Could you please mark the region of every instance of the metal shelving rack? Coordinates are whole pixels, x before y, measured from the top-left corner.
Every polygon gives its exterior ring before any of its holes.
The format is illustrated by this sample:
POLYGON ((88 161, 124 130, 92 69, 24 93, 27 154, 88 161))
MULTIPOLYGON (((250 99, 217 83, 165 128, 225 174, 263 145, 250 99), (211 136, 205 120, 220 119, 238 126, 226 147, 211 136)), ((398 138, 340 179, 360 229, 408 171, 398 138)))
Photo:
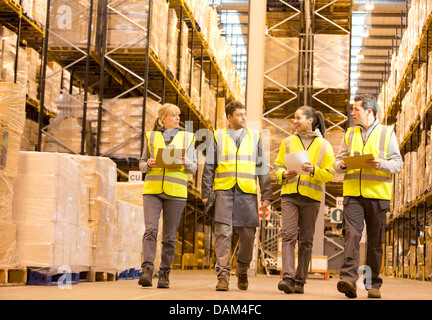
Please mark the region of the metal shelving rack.
MULTIPOLYGON (((55 0, 48 0, 46 25, 43 29, 22 13, 20 6, 9 0, 1 0, 0 5, 2 9, 1 18, 3 23, 7 22, 18 30, 18 37, 39 50, 42 58, 39 89, 40 105, 45 106, 45 85, 49 83, 51 76, 68 71, 70 75, 70 88, 60 87, 61 93, 72 96, 72 86, 78 87, 83 96, 82 101, 74 100, 82 105, 81 128, 81 147, 80 154, 107 156, 117 163, 119 181, 124 181, 128 170, 138 170, 138 164, 141 153, 129 160, 113 158, 109 152, 102 153, 100 149, 100 140, 103 114, 110 111, 103 104, 104 100, 128 97, 143 97, 142 128, 137 128, 118 116, 123 123, 136 129, 136 134, 130 139, 140 139, 142 151, 145 135, 145 121, 146 97, 149 96, 161 103, 170 102, 178 105, 181 111, 181 123, 188 125, 185 129, 193 131, 202 128, 214 130, 212 122, 206 119, 191 99, 191 88, 188 93, 180 85, 178 79, 178 70, 166 70, 156 53, 149 45, 129 49, 126 42, 116 46, 107 47, 107 25, 110 13, 114 12, 130 24, 127 14, 116 7, 118 1, 108 0, 77 0, 66 4, 73 6, 71 20, 80 19, 81 24, 87 25, 86 33, 81 36, 81 42, 77 43, 59 33, 56 24, 56 12, 51 11, 55 0), (90 130, 88 115, 89 108, 97 109, 97 130, 94 140, 94 149, 89 147, 88 135, 90 130), (47 64, 51 61, 57 62, 62 68, 49 76, 46 72, 47 64), (97 97, 96 101, 89 96, 97 97)), ((180 27, 186 21, 189 37, 189 47, 192 59, 200 64, 201 75, 205 74, 205 79, 216 92, 216 109, 222 98, 228 102, 235 98, 200 28, 185 0, 166 1, 176 11, 180 27)), ((189 226, 195 231, 204 231, 206 226, 211 226, 211 221, 203 215, 203 207, 200 197, 200 191, 190 187, 188 201, 179 230, 181 235, 182 249, 186 247, 184 230, 189 226)), ((36 118, 39 123, 39 131, 37 151, 42 151, 42 135, 50 135, 46 130, 56 125, 56 120, 50 125, 47 117, 47 108, 28 102, 37 108, 36 118)), ((141 39, 149 44, 152 0, 148 0, 148 17, 146 25, 135 25, 142 33, 141 39)), ((60 141, 56 140, 60 145, 74 153, 69 147, 60 141)), ((191 66, 189 85, 192 78, 193 66, 191 66)), ((217 128, 217 109, 214 122, 217 128)), ((194 252, 195 240, 191 248, 194 252)))
MULTIPOLYGON (((432 195, 431 186, 428 186, 424 192, 411 202, 407 204, 399 211, 392 210, 387 220, 385 248, 391 248, 391 252, 384 251, 384 273, 392 276, 422 280, 429 280, 425 273, 426 254, 427 250, 425 227, 432 225, 432 195), (415 247, 414 259, 406 259, 411 246, 415 247), (423 243, 423 253, 419 255, 417 250, 422 241, 423 243), (405 245, 407 240, 408 249, 405 245)), ((396 115, 401 109, 402 102, 412 83, 416 71, 425 63, 427 68, 430 62, 428 56, 432 48, 431 34, 432 22, 432 15, 428 15, 418 41, 412 52, 406 69, 396 90, 396 94, 392 100, 384 116, 384 120, 387 124, 395 126, 395 131, 399 130, 396 115)), ((426 106, 423 114, 419 114, 404 137, 399 143, 402 156, 409 152, 418 150, 422 134, 432 123, 432 100, 425 101, 426 106)), ((431 139, 426 133, 425 138, 425 145, 429 144, 431 139)), ((426 84, 428 76, 426 72, 426 84)))

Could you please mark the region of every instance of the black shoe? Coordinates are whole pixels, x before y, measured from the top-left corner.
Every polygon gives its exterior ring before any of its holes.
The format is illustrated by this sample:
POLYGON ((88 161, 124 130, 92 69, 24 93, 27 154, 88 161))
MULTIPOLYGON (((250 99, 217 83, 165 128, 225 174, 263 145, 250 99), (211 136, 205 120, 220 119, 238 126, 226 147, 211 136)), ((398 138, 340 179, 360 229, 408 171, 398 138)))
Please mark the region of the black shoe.
POLYGON ((169 283, 170 285, 169 278, 169 273, 167 272, 161 272, 163 273, 159 273, 159 278, 157 288, 169 288, 169 283))
POLYGON ((238 279, 237 286, 240 290, 247 290, 248 286, 248 278, 247 273, 243 273, 241 274, 236 272, 236 275, 238 279))
POLYGON ((278 289, 281 291, 283 291, 288 294, 290 293, 294 293, 295 291, 294 286, 294 282, 293 280, 288 278, 285 278, 279 282, 278 285, 278 289))
POLYGON ((142 274, 140 277, 138 284, 144 287, 151 287, 152 285, 152 281, 153 271, 147 266, 146 266, 142 268, 142 274))
POLYGON ((303 294, 304 292, 304 283, 300 282, 295 282, 295 286, 294 287, 295 293, 299 293, 303 294))
POLYGON ((355 298, 357 297, 356 288, 355 284, 345 280, 340 280, 337 284, 337 288, 339 292, 344 293, 346 297, 351 298, 355 298))

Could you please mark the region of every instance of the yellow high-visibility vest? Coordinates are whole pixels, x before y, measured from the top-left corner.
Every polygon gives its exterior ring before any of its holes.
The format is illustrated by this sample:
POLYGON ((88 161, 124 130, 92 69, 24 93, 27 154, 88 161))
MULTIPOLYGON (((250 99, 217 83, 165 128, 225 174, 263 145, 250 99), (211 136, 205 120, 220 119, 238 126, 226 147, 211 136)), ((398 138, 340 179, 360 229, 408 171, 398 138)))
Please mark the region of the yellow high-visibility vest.
MULTIPOLYGON (((188 191, 187 193, 188 176, 183 166, 179 169, 159 168, 153 167, 146 175, 143 190, 143 194, 159 194, 164 193, 168 195, 176 197, 187 198, 188 191)), ((150 157, 156 159, 158 150, 160 148, 167 148, 161 131, 148 131, 146 135, 150 152, 150 157)), ((171 143, 175 148, 187 150, 193 141, 194 139, 193 134, 185 131, 179 131, 174 137, 171 143)))
POLYGON ((259 133, 255 130, 247 129, 247 133, 240 144, 238 150, 232 138, 227 133, 227 128, 223 129, 215 130, 215 137, 218 150, 218 165, 215 171, 214 190, 227 190, 232 188, 237 183, 243 192, 253 194, 257 194, 257 188, 256 161, 259 137, 259 133))
POLYGON ((333 164, 335 159, 332 147, 328 141, 321 137, 315 137, 309 146, 307 150, 309 160, 315 167, 315 172, 313 174, 301 174, 298 172, 299 175, 285 183, 283 181, 282 175, 285 170, 290 171, 286 166, 285 159, 285 154, 299 152, 305 150, 300 137, 296 133, 283 141, 280 147, 278 155, 276 159, 274 172, 279 181, 283 183, 281 191, 281 195, 286 194, 293 194, 298 193, 320 202, 323 189, 323 183, 324 183, 334 180, 334 175, 333 164))
MULTIPOLYGON (((392 185, 392 178, 390 173, 386 173, 372 168, 361 169, 347 170, 344 177, 343 186, 343 196, 362 196, 366 198, 389 200, 391 199, 392 185)), ((378 124, 372 131, 367 140, 366 144, 364 144, 360 126, 348 129, 345 135, 345 141, 348 147, 348 152, 349 156, 357 155, 370 154, 381 159, 388 159, 388 148, 391 135, 394 127, 378 124)))

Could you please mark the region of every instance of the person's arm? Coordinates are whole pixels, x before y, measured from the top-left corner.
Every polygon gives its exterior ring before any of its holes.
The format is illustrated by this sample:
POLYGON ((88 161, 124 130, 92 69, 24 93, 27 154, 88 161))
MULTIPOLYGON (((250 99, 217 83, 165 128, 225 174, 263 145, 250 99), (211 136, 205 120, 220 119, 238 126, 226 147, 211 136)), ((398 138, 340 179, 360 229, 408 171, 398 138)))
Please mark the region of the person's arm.
POLYGON ((330 143, 327 143, 325 154, 322 163, 320 167, 316 166, 314 166, 314 170, 311 174, 314 178, 321 182, 326 183, 334 180, 334 173, 333 166, 335 159, 333 149, 330 143))
POLYGON ((148 173, 152 168, 148 166, 148 161, 150 158, 150 152, 147 139, 145 136, 144 141, 144 145, 143 150, 139 164, 139 169, 144 173, 148 173))
POLYGON ((380 164, 377 170, 393 174, 401 171, 403 166, 403 160, 400 151, 397 139, 395 133, 393 132, 391 136, 389 141, 388 152, 388 158, 386 159, 380 159, 380 164))
POLYGON ((338 153, 335 159, 333 167, 336 172, 341 174, 345 174, 347 170, 346 166, 343 160, 342 159, 348 156, 348 147, 345 140, 345 136, 344 136, 340 144, 339 152, 338 153))
POLYGON ((204 203, 205 204, 212 191, 213 187, 215 172, 217 165, 217 151, 216 142, 213 136, 209 142, 206 153, 206 158, 205 163, 203 168, 201 188, 201 196, 204 203))
POLYGON ((194 174, 197 170, 197 157, 195 147, 195 139, 194 137, 192 142, 188 148, 186 154, 186 159, 183 159, 184 161, 183 165, 187 173, 194 174))
POLYGON ((260 138, 258 142, 258 146, 256 162, 257 164, 258 179, 260 187, 261 195, 261 201, 267 201, 265 206, 269 206, 270 201, 273 201, 273 193, 270 174, 269 173, 269 169, 264 152, 262 144, 262 139, 260 138))

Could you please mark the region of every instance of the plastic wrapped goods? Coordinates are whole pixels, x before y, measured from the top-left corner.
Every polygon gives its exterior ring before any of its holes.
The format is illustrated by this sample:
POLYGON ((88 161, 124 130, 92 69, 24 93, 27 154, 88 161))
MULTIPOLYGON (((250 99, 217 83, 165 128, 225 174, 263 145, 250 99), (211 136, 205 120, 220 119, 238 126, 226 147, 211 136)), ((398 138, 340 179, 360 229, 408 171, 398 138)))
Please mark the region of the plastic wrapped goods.
MULTIPOLYGON (((13 189, 17 173, 20 146, 21 142, 21 137, 24 131, 25 115, 25 92, 20 86, 10 83, 0 83, 0 220, 8 223, 12 223, 12 211, 13 189)), ((0 263, 1 266, 1 258, 0 263)))

